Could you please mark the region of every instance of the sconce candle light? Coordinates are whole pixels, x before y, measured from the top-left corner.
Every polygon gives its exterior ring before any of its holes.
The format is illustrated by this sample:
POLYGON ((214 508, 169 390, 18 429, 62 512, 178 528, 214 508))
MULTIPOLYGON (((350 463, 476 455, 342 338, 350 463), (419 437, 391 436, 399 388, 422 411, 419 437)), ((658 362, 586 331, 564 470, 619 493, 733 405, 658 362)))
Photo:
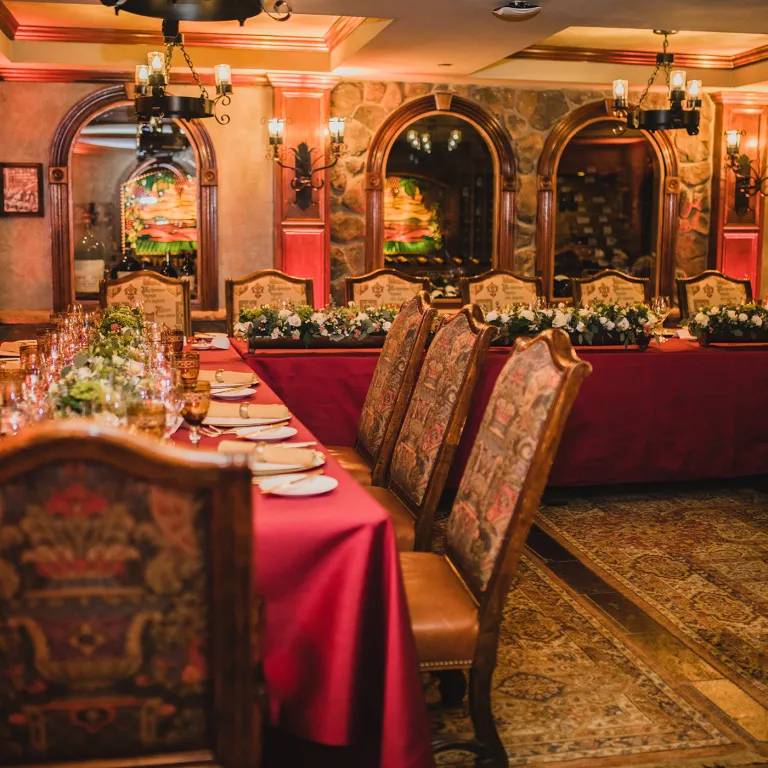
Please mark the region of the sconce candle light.
POLYGON ((750 209, 750 198, 760 195, 768 196, 768 175, 762 175, 756 164, 747 154, 740 154, 741 138, 746 133, 740 130, 732 129, 725 131, 726 153, 726 167, 734 172, 736 179, 734 209, 738 215, 745 215, 750 209))

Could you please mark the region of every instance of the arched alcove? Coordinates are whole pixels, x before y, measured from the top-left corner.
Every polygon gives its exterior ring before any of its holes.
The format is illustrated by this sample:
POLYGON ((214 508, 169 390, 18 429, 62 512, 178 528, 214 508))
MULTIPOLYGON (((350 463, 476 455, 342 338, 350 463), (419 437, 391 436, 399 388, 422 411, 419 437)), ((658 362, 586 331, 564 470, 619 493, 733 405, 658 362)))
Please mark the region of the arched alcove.
POLYGON ((448 92, 439 92, 417 98, 404 104, 389 115, 374 136, 369 149, 366 165, 365 189, 366 201, 366 271, 384 267, 384 224, 383 207, 388 157, 394 143, 403 130, 416 121, 434 115, 454 115, 471 124, 482 136, 489 148, 494 168, 493 267, 512 269, 514 259, 514 220, 515 158, 508 135, 498 119, 477 102, 448 92))
MULTIPOLYGON (((51 210, 53 289, 53 302, 55 311, 63 311, 74 299, 74 251, 72 217, 71 165, 74 146, 81 128, 102 113, 116 107, 133 105, 124 86, 113 86, 90 94, 75 105, 66 115, 56 130, 51 149, 48 174, 51 210)), ((217 207, 217 173, 214 149, 210 136, 199 120, 179 120, 194 151, 198 169, 199 185, 198 203, 199 255, 198 273, 200 284, 200 292, 196 309, 214 310, 218 308, 217 207)))
MULTIPOLYGON (((600 101, 587 104, 566 115, 553 129, 546 141, 541 154, 538 169, 537 256, 536 273, 541 276, 545 295, 552 299, 553 291, 553 270, 555 258, 555 230, 557 199, 557 181, 559 164, 566 146, 576 134, 594 123, 616 121, 608 103, 600 101)), ((641 131, 642 136, 648 141, 659 174, 657 198, 658 231, 657 238, 657 264, 652 289, 654 294, 673 296, 676 242, 679 224, 678 219, 679 198, 681 187, 678 175, 678 159, 670 137, 665 131, 651 132, 641 131)))

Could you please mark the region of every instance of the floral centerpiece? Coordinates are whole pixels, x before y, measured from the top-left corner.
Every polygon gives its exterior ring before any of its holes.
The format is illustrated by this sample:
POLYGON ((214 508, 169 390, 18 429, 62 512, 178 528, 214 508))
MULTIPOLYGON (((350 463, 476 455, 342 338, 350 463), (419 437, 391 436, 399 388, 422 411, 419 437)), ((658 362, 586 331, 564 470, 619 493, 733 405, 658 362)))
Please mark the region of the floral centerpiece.
POLYGON ((546 309, 536 309, 523 305, 515 305, 503 309, 490 311, 486 315, 486 322, 498 328, 499 332, 494 344, 509 345, 519 336, 533 336, 549 328, 559 328, 568 333, 574 345, 609 345, 622 344, 626 347, 634 343, 643 350, 648 346, 658 319, 647 305, 640 303, 625 305, 597 302, 587 307, 575 307, 562 304, 546 309))
POLYGON ((118 304, 107 307, 103 310, 99 326, 99 331, 102 336, 106 336, 116 334, 122 334, 126 329, 139 332, 142 330, 144 323, 144 315, 141 309, 137 308, 132 308, 124 304, 118 304))
POLYGON ((703 347, 713 342, 768 342, 768 308, 762 307, 755 303, 748 303, 737 305, 705 306, 686 320, 689 332, 696 337, 703 347))
POLYGON ((351 303, 346 308, 327 307, 319 311, 307 305, 292 304, 282 308, 267 305, 255 308, 245 308, 240 311, 239 322, 234 329, 236 333, 247 336, 250 348, 261 345, 284 346, 301 345, 308 346, 381 346, 398 311, 390 309, 361 309, 351 303))

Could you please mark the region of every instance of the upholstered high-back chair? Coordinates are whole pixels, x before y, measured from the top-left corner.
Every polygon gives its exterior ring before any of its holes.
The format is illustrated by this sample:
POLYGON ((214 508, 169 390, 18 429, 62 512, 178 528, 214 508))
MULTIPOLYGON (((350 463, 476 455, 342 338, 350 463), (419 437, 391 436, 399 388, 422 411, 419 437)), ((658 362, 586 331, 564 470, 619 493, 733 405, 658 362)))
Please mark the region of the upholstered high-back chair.
POLYGON ((474 277, 461 278, 459 284, 462 300, 465 304, 474 303, 486 312, 498 308, 518 304, 532 304, 542 292, 540 278, 522 276, 507 270, 493 269, 474 277))
POLYGON ((84 420, 38 426, 0 444, 0 762, 4 767, 72 763, 78 766, 195 764, 236 768, 256 768, 260 762, 263 685, 259 663, 260 613, 253 582, 254 569, 250 471, 223 454, 184 450, 84 420))
POLYGON ((595 301, 624 305, 641 302, 650 301, 650 279, 631 276, 617 270, 609 270, 599 272, 592 276, 573 280, 573 296, 575 304, 588 303, 595 301))
POLYGON ((277 306, 290 303, 314 306, 313 283, 312 279, 295 277, 274 269, 265 269, 250 274, 242 278, 225 280, 225 295, 228 332, 230 336, 234 334, 234 326, 239 320, 239 314, 241 309, 266 305, 277 306))
POLYGON ((345 303, 353 302, 361 308, 380 308, 384 306, 398 306, 423 291, 429 291, 429 280, 425 278, 414 277, 394 269, 378 269, 361 276, 345 278, 345 303))
POLYGON ((559 330, 548 330, 532 339, 518 340, 495 384, 448 520, 445 556, 424 552, 402 553, 401 564, 420 665, 423 670, 470 670, 470 712, 476 735, 467 742, 450 736, 439 742, 439 749, 467 749, 490 761, 482 764, 502 768, 509 764, 495 728, 491 710, 491 682, 495 663, 502 610, 546 482, 571 406, 591 366, 577 358, 565 333, 559 330))
POLYGON ((182 329, 188 337, 192 333, 190 299, 190 286, 188 281, 166 277, 155 272, 147 270, 134 272, 113 280, 101 281, 99 291, 100 305, 102 309, 115 304, 127 304, 133 306, 141 303, 147 319, 152 322, 163 323, 173 329, 182 329))
POLYGON ((415 379, 420 367, 425 347, 436 313, 426 292, 421 292, 402 305, 387 335, 368 390, 361 414, 355 447, 328 447, 329 452, 363 485, 383 485, 402 418, 408 404, 415 379))
POLYGON ((495 330, 482 321, 482 311, 474 305, 464 307, 441 325, 427 351, 402 422, 393 451, 385 488, 370 487, 369 492, 387 508, 393 518, 399 549, 406 551, 413 549, 429 550, 434 516, 466 418, 480 368, 495 330))
POLYGON ((715 270, 706 270, 693 277, 676 279, 680 312, 683 318, 696 313, 701 307, 730 304, 738 305, 752 301, 752 290, 750 280, 733 278, 715 270))

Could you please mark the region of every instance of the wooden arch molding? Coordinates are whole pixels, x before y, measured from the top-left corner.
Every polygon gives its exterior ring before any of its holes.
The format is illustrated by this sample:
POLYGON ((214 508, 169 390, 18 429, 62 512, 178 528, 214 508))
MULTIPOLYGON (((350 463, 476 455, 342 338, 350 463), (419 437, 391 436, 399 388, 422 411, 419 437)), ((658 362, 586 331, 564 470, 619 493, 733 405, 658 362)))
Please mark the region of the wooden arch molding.
POLYGON ((388 116, 372 139, 366 163, 365 189, 366 205, 366 272, 384 267, 383 245, 384 241, 383 197, 386 175, 386 163, 394 141, 406 127, 417 119, 436 114, 448 114, 457 115, 473 125, 484 138, 489 148, 495 170, 493 264, 495 268, 512 269, 514 265, 514 198, 516 182, 516 165, 512 145, 505 129, 497 118, 477 102, 449 92, 437 92, 406 102, 388 116))
MULTIPOLYGON (((54 136, 50 155, 48 176, 51 207, 53 302, 55 311, 64 311, 74 300, 74 247, 72 233, 70 172, 72 152, 79 131, 88 122, 108 109, 132 104, 123 85, 103 89, 90 94, 76 104, 65 116, 59 125, 54 136)), ((198 185, 198 267, 199 299, 192 307, 199 309, 214 310, 218 308, 217 210, 217 172, 214 148, 209 134, 199 120, 178 120, 193 148, 197 163, 198 185)))
MULTIPOLYGON (((554 128, 546 140, 539 160, 538 175, 537 244, 536 273, 542 277, 545 296, 551 298, 552 291, 555 239, 555 201, 557 172, 561 156, 570 139, 579 131, 592 123, 614 119, 610 105, 606 100, 586 104, 565 116, 554 128)), ((652 287, 653 294, 674 296, 674 284, 676 247, 679 222, 679 198, 681 187, 678 171, 678 158, 670 136, 666 131, 642 132, 654 152, 659 170, 658 235, 656 282, 652 287)))

